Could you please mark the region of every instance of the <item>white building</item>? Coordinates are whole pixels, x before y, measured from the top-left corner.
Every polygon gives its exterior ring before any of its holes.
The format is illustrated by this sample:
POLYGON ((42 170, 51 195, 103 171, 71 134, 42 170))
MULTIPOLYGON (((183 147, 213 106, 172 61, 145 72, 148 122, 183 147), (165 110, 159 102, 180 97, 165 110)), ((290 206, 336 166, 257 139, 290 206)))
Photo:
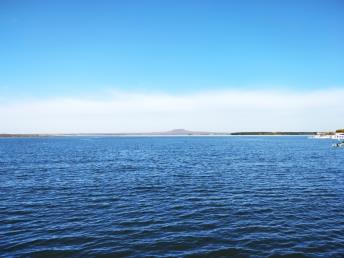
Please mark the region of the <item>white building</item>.
POLYGON ((331 139, 344 140, 344 133, 337 133, 331 137, 333 138, 331 139))

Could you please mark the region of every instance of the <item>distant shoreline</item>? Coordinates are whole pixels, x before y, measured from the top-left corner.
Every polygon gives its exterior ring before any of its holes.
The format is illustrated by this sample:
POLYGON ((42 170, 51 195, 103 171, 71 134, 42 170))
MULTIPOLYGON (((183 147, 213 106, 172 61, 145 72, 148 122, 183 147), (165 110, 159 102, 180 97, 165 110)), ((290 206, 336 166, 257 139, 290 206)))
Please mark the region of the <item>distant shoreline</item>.
POLYGON ((163 132, 141 133, 82 133, 60 134, 0 134, 0 138, 24 138, 61 137, 80 137, 84 136, 91 137, 112 137, 131 136, 136 137, 143 136, 141 137, 158 136, 164 136, 168 137, 175 136, 309 136, 316 135, 316 132, 236 132, 232 133, 210 132, 197 132, 182 130, 173 130, 171 131, 163 132))

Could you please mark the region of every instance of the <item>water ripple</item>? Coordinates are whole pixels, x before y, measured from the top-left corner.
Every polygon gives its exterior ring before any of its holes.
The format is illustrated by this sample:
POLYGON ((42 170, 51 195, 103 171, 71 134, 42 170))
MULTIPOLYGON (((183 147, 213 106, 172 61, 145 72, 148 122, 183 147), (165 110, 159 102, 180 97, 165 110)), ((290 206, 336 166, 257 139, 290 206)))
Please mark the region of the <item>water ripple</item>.
POLYGON ((0 257, 143 257, 341 257, 344 253, 344 151, 329 148, 330 141, 310 141, 303 137, 138 137, 98 138, 76 137, 65 138, 12 139, 0 139, 0 257))

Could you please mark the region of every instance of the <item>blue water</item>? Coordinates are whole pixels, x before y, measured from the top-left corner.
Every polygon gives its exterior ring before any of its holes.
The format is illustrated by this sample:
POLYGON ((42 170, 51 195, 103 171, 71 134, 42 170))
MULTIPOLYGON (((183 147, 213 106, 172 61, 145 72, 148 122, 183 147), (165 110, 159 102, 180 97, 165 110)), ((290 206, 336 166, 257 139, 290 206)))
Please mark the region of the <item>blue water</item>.
POLYGON ((344 149, 331 148, 331 140, 311 140, 303 137, 57 137, 43 138, 0 138, 0 257, 46 257, 59 256, 82 257, 90 256, 175 257, 187 256, 222 257, 276 257, 285 255, 291 257, 344 257, 344 149))

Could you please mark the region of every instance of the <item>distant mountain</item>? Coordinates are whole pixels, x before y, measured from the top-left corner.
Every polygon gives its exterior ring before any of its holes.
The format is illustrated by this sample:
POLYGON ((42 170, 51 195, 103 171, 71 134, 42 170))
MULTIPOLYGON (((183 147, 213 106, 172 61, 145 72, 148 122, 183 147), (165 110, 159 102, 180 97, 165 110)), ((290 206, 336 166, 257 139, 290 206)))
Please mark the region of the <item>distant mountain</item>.
POLYGON ((195 133, 195 132, 183 129, 175 129, 168 131, 160 133, 163 134, 176 135, 180 135, 191 134, 195 133))
POLYGON ((209 132, 195 131, 191 131, 183 129, 173 129, 173 130, 162 132, 149 133, 149 134, 160 135, 212 135, 217 133, 209 132))

